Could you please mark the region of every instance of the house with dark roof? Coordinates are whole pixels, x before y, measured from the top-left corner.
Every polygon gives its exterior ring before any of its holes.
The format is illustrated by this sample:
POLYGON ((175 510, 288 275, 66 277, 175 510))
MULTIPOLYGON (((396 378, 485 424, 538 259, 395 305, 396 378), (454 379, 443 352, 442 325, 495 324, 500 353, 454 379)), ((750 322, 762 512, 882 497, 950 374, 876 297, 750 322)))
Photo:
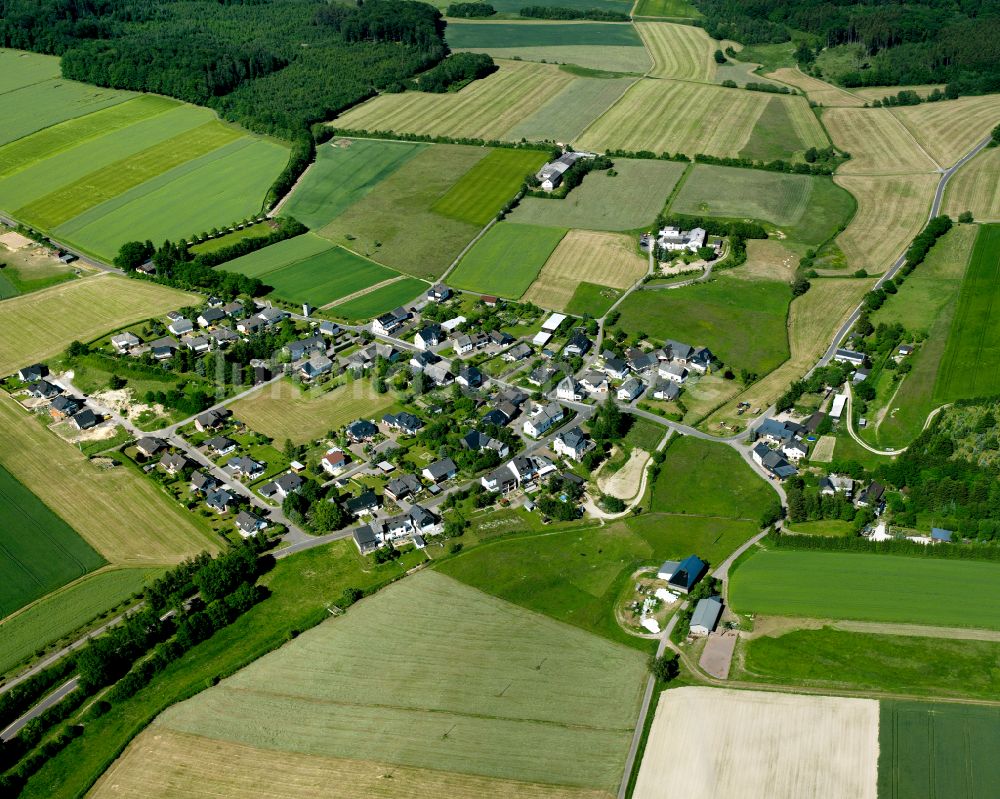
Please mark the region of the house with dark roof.
POLYGON ((18 378, 24 382, 33 382, 41 380, 49 375, 49 369, 45 364, 37 363, 32 365, 24 367, 18 370, 18 378))
POLYGON ((124 354, 128 352, 133 348, 139 345, 141 341, 139 337, 133 333, 126 331, 111 337, 110 341, 114 349, 120 354, 124 354))
POLYGON ((449 287, 442 283, 437 283, 427 290, 426 294, 426 298, 431 301, 437 302, 441 302, 448 299, 452 295, 452 291, 449 287))
POLYGON ((350 440, 356 443, 360 443, 368 441, 375 437, 378 433, 378 429, 371 421, 364 419, 359 419, 346 426, 345 433, 350 440))
POLYGON ((567 356, 583 356, 588 352, 592 346, 592 342, 581 329, 577 329, 563 349, 563 354, 567 356))
POLYGON ((453 478, 457 475, 457 466, 451 458, 445 458, 430 464, 422 470, 422 476, 427 480, 433 483, 437 484, 453 478))
POLYGON ((481 484, 486 490, 497 492, 506 493, 516 488, 518 484, 517 479, 507 466, 502 466, 481 478, 481 484))
POLYGON ((405 474, 389 481, 384 490, 385 495, 390 497, 393 501, 398 501, 409 496, 413 496, 419 493, 423 487, 418 477, 413 474, 405 474))
POLYGON ((422 370, 426 367, 441 362, 441 357, 430 351, 422 351, 414 354, 409 361, 410 366, 415 370, 422 370))
POLYGON ((226 469, 232 476, 251 481, 261 477, 265 471, 266 465, 251 458, 246 456, 238 456, 229 460, 226 469))
POLYGON ((553 441, 553 449, 556 454, 571 458, 571 459, 579 462, 594 443, 583 433, 581 428, 577 426, 570 430, 558 434, 553 441))
POLYGON ((220 482, 212 475, 197 469, 192 473, 191 480, 191 490, 200 493, 208 493, 214 491, 220 482))
POLYGON ((205 442, 207 449, 212 453, 214 457, 221 457, 235 451, 237 445, 235 441, 225 436, 218 436, 205 442))
POLYGON ((220 489, 207 493, 205 501, 207 506, 212 509, 221 514, 229 510, 234 498, 229 492, 224 489, 220 489))
POLYGON ((333 368, 333 363, 331 359, 324 354, 314 353, 310 358, 299 367, 299 371, 304 380, 313 380, 323 375, 331 372, 333 368))
POLYGON ((217 323, 226 317, 225 311, 218 307, 210 307, 201 311, 196 320, 200 327, 205 328, 217 323))
POLYGON ((304 481, 298 474, 288 472, 258 488, 258 492, 264 497, 268 499, 277 499, 279 502, 292 493, 297 493, 300 489, 304 481))
POLYGON ((723 609, 722 598, 717 596, 711 596, 700 600, 696 605, 690 621, 689 629, 691 634, 697 636, 706 636, 715 630, 723 609))
POLYGON ((437 363, 427 365, 422 372, 430 379, 432 383, 439 387, 447 385, 453 382, 454 376, 449 369, 446 362, 442 361, 437 363))
POLYGON ((559 400, 568 401, 581 401, 584 396, 584 390, 581 384, 571 375, 566 375, 558 384, 556 388, 556 395, 559 400))
POLYGON ((352 515, 356 517, 366 513, 372 513, 380 506, 380 500, 377 494, 371 489, 367 489, 359 495, 348 499, 344 503, 345 510, 352 515))
POLYGON ((80 431, 88 430, 96 426, 101 420, 90 408, 83 408, 70 418, 70 423, 80 431))
POLYGON ((619 401, 630 402, 636 399, 643 391, 645 387, 641 381, 634 377, 630 377, 619 386, 617 393, 617 397, 619 401))
POLYGON ((162 337, 151 342, 149 346, 151 356, 158 361, 163 361, 172 358, 180 346, 177 340, 171 337, 162 337))
POLYGON ((327 345, 323 336, 317 334, 304 339, 289 342, 285 345, 285 349, 289 354, 292 360, 296 361, 312 353, 321 353, 325 355, 327 349, 327 345))
POLYGON ((844 362, 849 363, 855 366, 862 366, 865 362, 866 355, 862 353, 841 348, 837 348, 834 353, 833 359, 838 362, 844 362))
POLYGON ((482 386, 483 382, 483 376, 480 370, 474 366, 464 366, 460 370, 456 380, 457 383, 467 388, 477 388, 482 386))
POLYGON ((205 412, 197 416, 195 420, 195 427, 199 432, 203 432, 217 428, 225 424, 228 419, 232 415, 231 411, 225 408, 217 408, 205 412))
POLYGON ((485 424, 492 425, 499 427, 503 427, 509 422, 511 418, 505 411, 498 407, 490 410, 483 416, 481 422, 485 424))
POLYGON ((441 324, 433 323, 426 326, 414 335, 414 343, 417 348, 421 350, 426 350, 439 345, 444 339, 444 334, 440 325, 441 324))
POLYGON ((190 465, 189 459, 180 453, 176 454, 164 453, 159 461, 159 465, 169 474, 174 475, 181 472, 190 465))
POLYGON ((257 534, 267 528, 268 524, 265 520, 254 514, 244 511, 240 511, 235 520, 235 526, 242 537, 247 538, 257 534))
POLYGON ((381 315, 373 321, 372 326, 374 332, 383 335, 390 335, 401 327, 412 315, 402 307, 398 307, 392 311, 381 315))
POLYGON ((878 513, 884 505, 884 501, 885 487, 880 483, 873 480, 869 485, 858 493, 855 504, 860 507, 871 507, 878 513))
POLYGON ((670 381, 665 381, 656 384, 652 392, 654 399, 665 401, 671 401, 675 400, 679 397, 681 389, 677 383, 670 381))
POLYGON ((613 380, 624 380, 630 369, 629 365, 622 359, 613 356, 612 358, 606 359, 603 368, 606 375, 613 380))
POLYGON ((166 447, 166 442, 160 438, 144 436, 138 439, 136 446, 137 451, 142 455, 147 458, 151 457, 162 449, 166 447))
POLYGON ((191 332, 194 328, 193 322, 187 318, 181 317, 171 322, 167 327, 170 333, 176 336, 179 336, 191 332))
POLYGON ((31 395, 38 399, 51 399, 62 393, 62 390, 57 386, 44 379, 42 379, 31 384, 28 390, 31 395))
POLYGON ((796 468, 789 463, 781 453, 768 448, 764 442, 760 441, 751 450, 752 459, 766 471, 781 481, 798 473, 796 468))
POLYGON ((54 398, 49 406, 50 415, 57 420, 67 418, 78 412, 83 406, 83 402, 77 398, 67 395, 59 395, 54 398))
POLYGON ((539 407, 533 415, 523 422, 523 432, 534 438, 539 438, 565 417, 563 409, 558 403, 552 402, 547 405, 539 407))
POLYGON ((530 357, 532 353, 531 347, 525 343, 520 343, 509 349, 501 355, 502 359, 506 362, 511 363, 530 357))
POLYGON ((380 547, 381 543, 376 537, 370 525, 364 525, 353 531, 353 540, 359 551, 363 556, 375 551, 380 547))
POLYGON ((707 347, 699 347, 692 352, 690 357, 686 365, 704 375, 707 372, 715 358, 714 354, 707 347))
POLYGON ((692 554, 680 562, 676 570, 667 581, 670 587, 683 593, 688 593, 707 572, 708 565, 697 556, 692 554))

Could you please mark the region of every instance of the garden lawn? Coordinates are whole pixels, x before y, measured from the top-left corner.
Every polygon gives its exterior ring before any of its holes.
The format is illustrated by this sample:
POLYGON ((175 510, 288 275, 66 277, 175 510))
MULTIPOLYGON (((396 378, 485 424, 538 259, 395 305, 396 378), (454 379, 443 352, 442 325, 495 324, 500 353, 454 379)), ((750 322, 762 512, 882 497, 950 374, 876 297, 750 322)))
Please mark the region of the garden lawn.
POLYGON ((412 278, 403 278, 343 303, 334 305, 330 309, 331 314, 352 322, 360 322, 373 319, 386 312, 413 301, 428 288, 428 283, 412 278))
POLYGON ((125 600, 144 587, 148 582, 161 574, 161 569, 129 568, 117 568, 98 571, 49 595, 0 624, 0 673, 5 673, 40 649, 69 634, 125 600))
POLYGON ((734 609, 741 613, 910 623, 930 625, 1000 629, 1000 563, 841 552, 772 550, 758 553, 740 565, 731 578, 730 599, 734 609), (976 602, 954 602, 954 596, 976 597, 976 602))
POLYGON ((104 564, 104 559, 62 519, 50 510, 41 500, 0 465, 0 549, 4 556, 0 566, 0 618, 7 616, 32 601, 104 564))
POLYGON ((458 288, 517 299, 524 293, 538 275, 543 266, 566 232, 562 229, 505 222, 501 222, 489 230, 466 254, 450 277, 451 284, 458 288))
POLYGON ((318 148, 316 159, 282 208, 283 214, 294 218, 313 229, 321 228, 361 198, 365 196, 377 185, 425 147, 421 144, 362 139, 337 139, 318 148))
POLYGON ((1000 225, 981 225, 961 288, 945 351, 934 389, 935 402, 945 402, 957 399, 981 397, 995 394, 1000 388, 1000 308, 996 302, 997 293, 1000 289, 1000 225))
POLYGON ((334 247, 314 256, 266 274, 264 282, 272 287, 276 296, 294 303, 309 303, 315 306, 323 306, 336 300, 397 276, 397 272, 365 259, 340 247, 334 247))
POLYGON ((280 442, 290 438, 294 443, 304 443, 324 437, 329 431, 336 430, 360 418, 379 418, 394 405, 392 395, 375 393, 369 381, 354 381, 322 393, 314 389, 304 389, 289 380, 282 380, 264 387, 229 406, 236 418, 246 424, 252 429, 280 442))
POLYGON ((786 320, 791 293, 787 283, 769 280, 745 281, 723 275, 709 282, 672 290, 645 290, 634 292, 618 307, 622 314, 618 325, 628 333, 645 332, 656 340, 670 338, 688 343, 693 346, 706 346, 729 367, 763 375, 780 365, 789 355, 786 320))
POLYGON ((7 159, 11 169, 0 181, 0 207, 10 212, 31 203, 112 164, 214 120, 214 114, 209 109, 180 104, 122 127, 101 132, 75 142, 54 134, 59 128, 73 126, 69 132, 75 136, 81 132, 75 127, 97 116, 115 113, 120 120, 126 109, 133 109, 137 103, 140 109, 150 109, 145 101, 153 96, 144 95, 118 106, 47 129, 0 149, 0 158, 7 159))
POLYGON ((440 277, 483 226, 446 217, 431 210, 433 205, 451 190, 479 162, 488 157, 490 151, 485 148, 455 145, 434 145, 422 149, 318 232, 323 236, 353 251, 405 273, 432 279, 440 277))
POLYGON ((749 519, 756 522, 777 497, 773 489, 753 471, 737 452, 730 447, 687 436, 680 436, 669 442, 659 475, 653 485, 649 511, 749 519))
POLYGON ((564 199, 524 198, 509 218, 514 222, 591 230, 626 231, 652 225, 684 171, 686 165, 676 162, 614 158, 614 170, 619 174, 610 177, 606 172, 592 172, 564 199))
MULTIPOLYGON (((995 707, 980 707, 956 704, 883 701, 880 705, 878 794, 885 797, 934 797, 941 799, 984 799, 992 794, 996 785, 1000 784, 1000 760, 995 756, 1000 742, 1000 711, 995 707)), ((988 698, 996 699, 995 690, 988 698)))
POLYGON ((645 677, 644 659, 640 654, 487 595, 434 571, 425 571, 393 585, 305 634, 197 697, 169 709, 155 722, 158 728, 306 754, 374 760, 443 771, 612 791, 618 782, 632 734, 645 677), (579 758, 559 757, 573 751, 579 758))
POLYGON ((228 262, 218 268, 252 277, 262 278, 270 273, 309 259, 330 250, 332 246, 329 241, 312 233, 305 234, 281 241, 228 262))
POLYGON ((148 239, 159 242, 194 236, 207 228, 228 225, 260 212, 265 194, 288 160, 288 147, 268 140, 244 136, 199 158, 195 158, 81 214, 55 230, 57 236, 76 243, 83 249, 109 260, 115 256, 122 243, 137 239, 148 239))
POLYGON ((743 674, 739 677, 787 685, 791 683, 834 690, 855 689, 955 697, 995 698, 1000 687, 1000 677, 993 666, 1000 655, 1000 643, 995 642, 860 632, 824 627, 820 629, 795 630, 775 636, 764 635, 746 640, 743 674))
POLYGON ((488 156, 476 163, 468 173, 430 208, 433 212, 468 223, 484 225, 496 216, 499 210, 514 198, 528 176, 533 174, 548 160, 548 151, 501 149, 492 150, 488 156))

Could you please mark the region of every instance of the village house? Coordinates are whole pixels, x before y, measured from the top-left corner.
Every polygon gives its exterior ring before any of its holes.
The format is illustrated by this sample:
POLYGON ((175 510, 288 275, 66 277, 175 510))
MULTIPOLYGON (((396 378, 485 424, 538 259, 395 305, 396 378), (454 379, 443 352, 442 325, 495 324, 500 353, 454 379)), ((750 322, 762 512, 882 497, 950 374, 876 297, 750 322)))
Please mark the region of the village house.
POLYGON ((691 634, 697 636, 706 636, 715 630, 723 609, 721 597, 713 596, 699 600, 691 617, 689 628, 691 634))
POLYGON ((439 345, 443 339, 443 332, 440 324, 429 324, 414 335, 414 344, 421 350, 426 350, 439 345))
POLYGON ((282 309, 271 307, 266 307, 257 314, 258 318, 262 320, 266 326, 272 326, 290 318, 291 314, 282 309))
POLYGON ((155 437, 140 437, 136 443, 136 448, 138 452, 146 458, 150 458, 158 452, 166 447, 166 442, 162 439, 155 437))
POLYGON ((692 554, 680 562, 667 580, 669 587, 687 595, 708 570, 708 565, 698 557, 692 554))
POLYGON ((51 399, 62 393, 62 389, 45 379, 42 379, 31 384, 28 389, 31 396, 37 399, 51 399))
POLYGON ((491 409, 482 417, 481 422, 487 425, 493 425, 497 427, 502 427, 506 426, 517 412, 516 408, 508 403, 501 403, 509 407, 505 408, 500 406, 491 409))
POLYGON ((245 311, 244 304, 240 301, 237 300, 222 306, 221 309, 228 318, 238 318, 242 317, 245 311))
POLYGON ((534 438, 538 438, 545 434, 551 427, 564 418, 563 408, 558 403, 552 402, 547 405, 538 407, 533 415, 524 421, 522 429, 525 434, 534 438))
POLYGON ((514 343, 515 340, 513 336, 506 332, 498 330, 493 330, 488 333, 489 344, 498 347, 504 347, 514 343))
POLYGON ((440 483, 453 478, 457 475, 457 466, 451 458, 445 458, 429 465, 422 470, 422 476, 427 480, 435 484, 440 483))
POLYGON ((181 342, 183 346, 197 354, 202 354, 209 351, 211 347, 210 339, 204 336, 196 336, 191 334, 187 334, 181 337, 181 342))
POLYGON ((206 328, 226 318, 226 314, 221 308, 215 307, 209 307, 200 312, 196 320, 200 328, 206 328))
POLYGON ((529 357, 532 353, 531 347, 527 344, 522 342, 511 348, 501 355, 502 359, 506 362, 511 363, 519 361, 529 357))
POLYGON ((572 375, 567 375, 558 384, 556 390, 557 399, 564 401, 581 401, 584 396, 584 391, 582 386, 575 379, 572 375))
POLYGON ((473 351, 474 347, 472 338, 469 335, 461 334, 452 338, 452 345, 457 355, 462 355, 473 351))
POLYGON ((49 406, 49 411, 52 418, 58 421, 70 417, 79 412, 83 405, 83 401, 68 395, 59 395, 54 398, 49 406))
POLYGON ((773 477, 783 480, 796 474, 797 470, 779 452, 769 449, 764 442, 758 442, 751 451, 752 459, 773 477))
POLYGON ((536 386, 541 386, 549 382, 555 376, 556 372, 554 368, 547 366, 539 366, 528 375, 528 382, 536 386))
POLYGON ((410 319, 412 315, 402 307, 398 307, 392 311, 381 315, 371 324, 374 333, 389 336, 401 327, 404 323, 410 319))
POLYGON ((299 370, 300 375, 306 380, 314 380, 319 377, 332 371, 333 367, 333 361, 325 355, 316 353, 312 355, 309 359, 300 365, 299 370))
POLYGON ((77 429, 81 431, 87 430, 92 428, 99 424, 101 420, 90 408, 83 408, 70 417, 70 423, 77 429))
POLYGON ((473 389, 481 387, 484 381, 482 373, 477 366, 465 366, 460 369, 456 382, 463 387, 473 389))
POLYGON ((402 433, 406 435, 415 435, 424 425, 421 419, 413 414, 405 411, 403 411, 395 415, 387 414, 383 416, 382 421, 388 428, 402 433))
POLYGON ((339 336, 342 331, 340 327, 337 323, 327 320, 322 320, 319 325, 319 331, 322 335, 333 338, 339 336))
POLYGON ((276 499, 280 502, 293 493, 298 493, 303 483, 303 479, 298 475, 290 472, 282 475, 275 480, 269 482, 259 488, 258 492, 267 499, 276 499))
POLYGON ((854 485, 854 481, 851 477, 844 475, 831 474, 820 479, 819 484, 820 492, 825 495, 833 495, 837 493, 843 493, 849 500, 853 495, 854 485))
POLYGON ((236 442, 229 438, 224 436, 219 436, 206 441, 205 444, 207 448, 213 455, 213 457, 220 457, 235 451, 237 447, 236 442))
POLYGON ((234 498, 228 491, 223 488, 207 494, 205 500, 206 505, 220 514, 227 512, 233 502, 234 498))
POLYGON ((257 534, 264 530, 268 527, 268 523, 263 519, 253 514, 246 511, 240 511, 235 520, 235 525, 238 531, 243 538, 248 538, 257 534))
POLYGON ((249 457, 243 456, 238 456, 230 460, 227 465, 227 471, 234 477, 252 481, 264 475, 266 465, 249 457))
POLYGON ((184 317, 181 317, 171 322, 167 327, 168 331, 176 336, 180 336, 186 333, 190 333, 194 328, 194 324, 188 319, 184 317))
POLYGON ((289 354, 292 360, 296 361, 312 353, 320 353, 325 354, 327 350, 327 345, 323 336, 317 334, 300 340, 292 341, 286 344, 284 348, 289 354))
POLYGON ((211 430, 217 429, 225 424, 231 415, 231 411, 224 408, 217 408, 205 412, 197 416, 195 420, 195 427, 200 432, 205 432, 211 430))
POLYGON ((492 438, 488 434, 475 430, 470 430, 461 440, 462 447, 474 452, 478 452, 485 449, 489 449, 495 451, 501 459, 507 457, 510 453, 509 446, 501 440, 492 438))
POLYGON ((493 492, 507 493, 517 487, 518 483, 517 479, 507 465, 505 465, 482 477, 480 481, 482 486, 487 490, 493 492))
POLYGON ((680 388, 677 383, 670 381, 665 381, 657 384, 652 392, 654 399, 665 401, 674 401, 680 396, 680 388))
POLYGON ((251 335, 259 332, 267 326, 265 321, 257 315, 237 321, 236 330, 245 335, 251 335))
POLYGON ((170 475, 175 475, 184 471, 190 464, 188 458, 179 453, 176 454, 164 453, 159 462, 159 466, 170 475))
POLYGON ((609 383, 606 376, 602 373, 595 370, 584 373, 580 378, 580 384, 585 391, 589 394, 607 393, 609 389, 609 383))
POLYGON ((619 401, 630 402, 634 400, 641 394, 645 387, 643 383, 635 377, 631 377, 624 382, 617 390, 617 397, 619 401))
POLYGON ((666 380, 680 385, 684 383, 688 377, 689 373, 686 367, 677 363, 668 363, 660 366, 658 370, 659 376, 666 380))
POLYGON ((451 289, 444 284, 440 283, 437 283, 427 290, 426 297, 429 301, 440 302, 444 301, 451 297, 452 293, 451 289))
POLYGON ((409 363, 412 369, 417 371, 421 371, 428 366, 434 364, 441 362, 442 358, 431 351, 422 351, 414 354, 409 363))
POLYGON ((49 369, 45 364, 38 363, 19 369, 17 374, 19 379, 24 382, 33 382, 41 380, 49 375, 49 369))
POLYGON ((570 151, 565 153, 558 158, 543 165, 535 175, 543 191, 552 191, 561 185, 565 173, 581 158, 594 157, 590 154, 570 151))
POLYGON ((374 513, 378 508, 380 504, 380 500, 377 494, 370 488, 363 491, 360 495, 347 499, 344 504, 345 510, 356 518, 361 515, 374 513))
POLYGON ((171 337, 163 337, 153 341, 149 345, 149 350, 154 360, 161 361, 167 360, 173 357, 179 347, 178 341, 171 337))
POLYGON ((439 363, 431 364, 424 368, 423 373, 431 380, 433 384, 439 387, 445 386, 451 384, 454 380, 454 376, 444 361, 439 363))
POLYGON ((581 428, 577 426, 570 430, 557 435, 553 442, 553 450, 556 454, 564 456, 579 462, 593 445, 593 442, 584 434, 581 428))
POLYGON ((657 239, 657 245, 667 251, 683 251, 696 252, 706 244, 707 233, 703 228, 697 227, 687 231, 674 226, 667 226, 660 230, 657 239))
POLYGON ((563 355, 570 356, 583 356, 591 349, 592 343, 582 330, 576 330, 566 345, 563 349, 563 355))
POLYGON ((212 475, 196 469, 191 476, 191 491, 199 493, 206 494, 215 490, 219 486, 219 481, 212 475))
POLYGON ((884 501, 885 487, 880 483, 876 481, 872 481, 868 486, 859 492, 855 501, 856 506, 860 507, 873 508, 878 515, 884 506, 884 501))
POLYGON ((335 476, 342 472, 347 465, 348 461, 348 457, 344 451, 338 448, 333 448, 323 455, 320 460, 320 466, 328 475, 335 476))
POLYGON ((213 329, 209 334, 210 339, 215 341, 217 347, 224 347, 239 339, 239 337, 234 331, 227 327, 219 326, 213 329))
POLYGON ((408 473, 389 481, 385 488, 385 495, 394 501, 397 502, 409 496, 414 496, 420 492, 423 487, 419 479, 416 475, 408 473))
POLYGON ((866 356, 862 353, 845 349, 837 348, 832 359, 838 362, 845 362, 860 367, 865 363, 866 356))
POLYGON ((137 346, 141 343, 141 339, 133 333, 127 331, 111 337, 111 343, 114 349, 120 354, 126 354, 133 348, 137 346))
POLYGON ((378 434, 378 428, 369 420, 360 419, 351 423, 345 427, 345 433, 349 440, 355 443, 361 443, 369 441, 378 434))

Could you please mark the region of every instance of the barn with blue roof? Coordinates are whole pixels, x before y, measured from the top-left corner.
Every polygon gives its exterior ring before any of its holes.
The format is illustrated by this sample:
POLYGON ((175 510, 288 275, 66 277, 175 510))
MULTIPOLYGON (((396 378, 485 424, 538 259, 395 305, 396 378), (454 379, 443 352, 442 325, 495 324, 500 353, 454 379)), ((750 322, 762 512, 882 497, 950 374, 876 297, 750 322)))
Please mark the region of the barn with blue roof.
POLYGON ((707 564, 695 555, 690 555, 681 562, 668 581, 668 585, 684 593, 688 593, 707 571, 707 564))

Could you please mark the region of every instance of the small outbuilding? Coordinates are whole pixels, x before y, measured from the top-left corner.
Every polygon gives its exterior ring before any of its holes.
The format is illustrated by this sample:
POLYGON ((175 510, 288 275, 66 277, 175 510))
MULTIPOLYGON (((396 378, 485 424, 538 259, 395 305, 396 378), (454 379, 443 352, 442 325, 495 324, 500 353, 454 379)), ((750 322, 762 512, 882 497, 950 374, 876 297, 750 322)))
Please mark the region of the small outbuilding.
POLYGON ((723 609, 722 600, 717 595, 700 600, 696 606, 690 621, 690 631, 692 635, 706 636, 715 630, 723 609))

